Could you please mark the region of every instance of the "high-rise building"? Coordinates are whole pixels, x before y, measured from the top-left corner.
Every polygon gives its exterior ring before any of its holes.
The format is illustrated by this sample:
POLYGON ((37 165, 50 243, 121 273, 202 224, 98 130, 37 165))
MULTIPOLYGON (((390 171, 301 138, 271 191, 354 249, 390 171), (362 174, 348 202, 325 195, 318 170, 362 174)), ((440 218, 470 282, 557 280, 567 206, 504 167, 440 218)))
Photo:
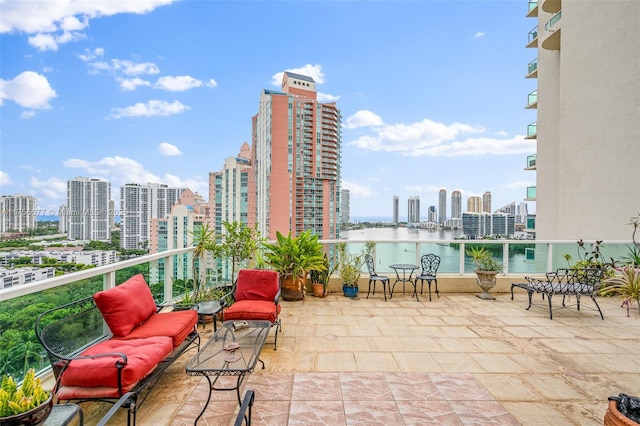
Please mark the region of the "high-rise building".
POLYGON ((467 205, 467 212, 472 212, 479 213, 483 212, 482 203, 482 198, 478 196, 471 196, 468 198, 467 205))
POLYGON ((177 203, 186 188, 171 188, 166 185, 157 183, 149 183, 145 185, 130 183, 120 187, 120 246, 124 249, 140 249, 147 246, 150 238, 150 224, 152 219, 163 218, 170 213, 172 206, 177 203))
POLYGON ((340 215, 342 223, 346 223, 350 222, 350 189, 341 189, 341 200, 340 215))
POLYGON ((523 201, 518 205, 516 219, 516 223, 526 223, 526 221, 528 214, 528 206, 526 202, 523 201))
POLYGON ((398 222, 399 224, 399 198, 397 195, 393 195, 393 205, 392 209, 393 213, 393 222, 397 224, 398 222))
POLYGON ((491 199, 491 194, 488 190, 483 194, 482 199, 482 211, 487 213, 491 213, 492 212, 491 199))
POLYGON ((415 224, 420 223, 420 201, 419 196, 412 196, 408 198, 408 224, 415 224))
POLYGON ((37 206, 36 197, 19 194, 17 195, 7 195, 0 197, 0 232, 7 232, 11 231, 24 232, 37 226, 37 206))
POLYGON ((460 191, 454 190, 451 195, 451 219, 462 219, 462 195, 460 191))
POLYGON ((282 91, 262 90, 258 112, 253 118, 253 154, 252 161, 255 172, 255 219, 262 234, 268 238, 274 239, 277 231, 296 235, 305 230, 309 230, 325 239, 339 239, 340 176, 341 116, 336 104, 318 102, 314 80, 310 77, 289 72, 283 74, 282 91))
POLYGON ((429 206, 428 210, 428 214, 427 221, 433 223, 435 223, 437 220, 437 216, 436 207, 432 205, 433 206, 429 206))
POLYGON ((526 107, 537 112, 537 119, 528 126, 527 138, 536 139, 537 153, 528 159, 527 169, 536 170, 537 186, 528 188, 527 200, 536 200, 536 238, 546 240, 608 239, 613 240, 631 240, 630 218, 638 214, 638 197, 633 195, 640 194, 640 180, 638 173, 638 160, 640 156, 640 87, 638 80, 640 57, 638 53, 640 2, 615 0, 604 2, 542 0, 530 3, 528 16, 536 19, 537 25, 529 34, 530 61, 527 76, 534 85, 526 107))
POLYGON ((516 208, 515 201, 511 203, 500 208, 495 211, 495 213, 501 213, 511 215, 516 215, 516 208))
POLYGON ((81 177, 77 177, 67 182, 67 199, 65 215, 68 230, 67 239, 72 240, 87 240, 110 241, 110 231, 109 224, 110 220, 109 203, 111 192, 111 184, 107 181, 101 179, 81 177))
POLYGON ((501 213, 471 212, 463 213, 462 221, 463 233, 467 239, 477 239, 490 236, 512 237, 515 232, 515 216, 501 213))
POLYGON ((441 189, 439 192, 438 215, 438 222, 443 225, 446 221, 447 217, 447 211, 446 207, 447 201, 447 193, 445 189, 441 189))
POLYGON ((253 222, 249 222, 249 214, 251 206, 255 206, 255 197, 250 188, 251 179, 253 175, 251 163, 252 150, 248 143, 244 142, 237 157, 230 157, 225 160, 222 170, 218 172, 210 172, 209 177, 209 226, 218 233, 224 232, 223 222, 233 223, 237 222, 253 226, 253 222))

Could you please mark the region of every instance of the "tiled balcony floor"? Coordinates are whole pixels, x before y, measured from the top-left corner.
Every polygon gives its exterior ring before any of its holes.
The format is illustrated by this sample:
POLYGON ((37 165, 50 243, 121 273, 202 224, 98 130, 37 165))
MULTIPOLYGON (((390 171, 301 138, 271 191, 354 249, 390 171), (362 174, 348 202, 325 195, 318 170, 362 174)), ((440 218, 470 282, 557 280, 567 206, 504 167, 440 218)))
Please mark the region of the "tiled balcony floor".
MULTIPOLYGON (((354 299, 333 295, 320 299, 309 296, 302 302, 283 302, 283 332, 279 335, 277 352, 268 342, 260 355, 267 368, 256 371, 245 380, 242 390, 253 389, 257 393, 252 422, 257 425, 467 425, 484 424, 513 425, 602 425, 608 397, 622 392, 640 396, 640 317, 637 310, 631 310, 631 318, 615 299, 598 298, 605 317, 602 322, 590 299, 583 300, 580 313, 573 307, 555 310, 553 321, 549 319, 546 302, 535 296, 540 305, 526 312, 526 293, 519 291, 513 302, 508 294, 499 294, 496 301, 481 300, 470 294, 443 294, 440 299, 415 301, 408 295, 396 295, 387 303, 379 295, 354 299)), ((183 368, 192 355, 186 354, 180 362, 172 366, 138 412, 138 425, 192 425, 207 396, 207 379, 187 376, 183 368)), ((238 408, 235 392, 215 392, 204 416, 198 425, 232 425, 238 408)), ((94 424, 110 407, 92 403, 83 405, 88 425, 94 424)), ((125 424, 124 410, 109 424, 125 424)), ((208 324, 203 332, 204 340, 212 334, 212 325, 208 324)), ((553 305, 561 306, 558 297, 553 305)))

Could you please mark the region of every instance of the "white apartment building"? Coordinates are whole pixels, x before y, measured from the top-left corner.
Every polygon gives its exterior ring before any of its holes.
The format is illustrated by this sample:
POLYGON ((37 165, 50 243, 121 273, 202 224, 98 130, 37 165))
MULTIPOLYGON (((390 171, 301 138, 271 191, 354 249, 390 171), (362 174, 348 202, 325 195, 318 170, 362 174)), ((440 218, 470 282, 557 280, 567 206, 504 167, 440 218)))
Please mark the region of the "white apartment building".
POLYGON ((9 232, 11 231, 24 232, 37 226, 37 206, 36 197, 19 194, 17 195, 3 195, 0 199, 0 232, 9 232))
POLYGON ((111 193, 111 186, 109 182, 101 179, 77 177, 67 182, 67 202, 64 208, 64 215, 60 215, 60 220, 66 220, 67 238, 71 240, 85 240, 106 241, 110 240, 110 216, 114 213, 108 209, 111 193))
POLYGON ((11 268, 13 269, 0 268, 0 290, 26 284, 40 280, 55 277, 55 269, 52 267, 40 268, 28 267, 26 268, 11 268))
POLYGON ((536 239, 574 240, 581 239, 627 240, 631 238, 630 218, 637 215, 640 210, 640 1, 615 0, 597 1, 557 0, 529 1, 528 17, 535 18, 527 46, 532 50, 527 77, 533 83, 527 107, 537 113, 536 121, 530 124, 527 137, 538 141, 536 155, 529 158, 527 169, 536 171, 536 187, 529 188, 527 199, 536 201, 536 239))
POLYGON ((124 249, 139 249, 147 244, 150 238, 150 224, 152 219, 163 218, 170 213, 172 206, 177 203, 186 188, 171 188, 164 184, 150 183, 143 185, 132 183, 121 186, 120 191, 120 246, 124 249))

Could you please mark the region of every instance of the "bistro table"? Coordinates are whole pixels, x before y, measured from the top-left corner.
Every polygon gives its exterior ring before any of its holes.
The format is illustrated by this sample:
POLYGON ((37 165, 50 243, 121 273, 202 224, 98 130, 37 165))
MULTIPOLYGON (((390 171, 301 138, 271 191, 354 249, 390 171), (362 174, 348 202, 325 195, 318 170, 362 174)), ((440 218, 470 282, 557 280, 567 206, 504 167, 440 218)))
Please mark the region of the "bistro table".
POLYGON ((211 398, 212 391, 236 391, 239 405, 241 405, 240 388, 245 376, 252 373, 258 361, 260 361, 264 370, 264 362, 258 358, 272 324, 268 321, 249 320, 251 321, 231 321, 223 322, 220 327, 189 362, 186 367, 186 374, 194 376, 198 375, 206 377, 209 384, 209 393, 207 401, 194 423, 194 426, 206 410, 211 398), (235 387, 222 386, 218 387, 216 385, 219 379, 224 376, 233 376, 237 378, 235 387))
POLYGON ((414 290, 412 296, 415 296, 417 301, 419 301, 417 293, 417 286, 413 279, 413 271, 419 268, 419 266, 414 264, 392 264, 388 266, 395 270, 396 276, 396 280, 390 288, 391 299, 393 295, 393 290, 398 282, 401 282, 403 285, 403 295, 405 291, 405 283, 409 283, 413 286, 414 290))
POLYGON ((196 309, 198 314, 198 322, 205 326, 205 322, 206 316, 211 316, 213 321, 214 331, 217 331, 217 317, 222 308, 220 301, 204 301, 200 302, 196 305, 196 309))

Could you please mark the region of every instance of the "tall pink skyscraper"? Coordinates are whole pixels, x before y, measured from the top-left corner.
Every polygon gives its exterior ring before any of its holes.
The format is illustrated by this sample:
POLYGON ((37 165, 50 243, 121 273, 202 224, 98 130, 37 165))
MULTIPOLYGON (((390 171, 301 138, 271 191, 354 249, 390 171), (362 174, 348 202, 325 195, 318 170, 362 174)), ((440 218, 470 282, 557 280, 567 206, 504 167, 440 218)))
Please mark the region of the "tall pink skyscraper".
POLYGON ((310 77, 285 71, 282 83, 282 91, 262 90, 258 112, 253 118, 252 141, 253 150, 252 157, 253 181, 250 189, 256 198, 249 213, 249 223, 257 222, 262 233, 269 238, 275 238, 276 231, 286 234, 291 230, 294 236, 309 228, 323 239, 339 238, 341 115, 335 103, 322 103, 318 101, 314 80, 310 77))

